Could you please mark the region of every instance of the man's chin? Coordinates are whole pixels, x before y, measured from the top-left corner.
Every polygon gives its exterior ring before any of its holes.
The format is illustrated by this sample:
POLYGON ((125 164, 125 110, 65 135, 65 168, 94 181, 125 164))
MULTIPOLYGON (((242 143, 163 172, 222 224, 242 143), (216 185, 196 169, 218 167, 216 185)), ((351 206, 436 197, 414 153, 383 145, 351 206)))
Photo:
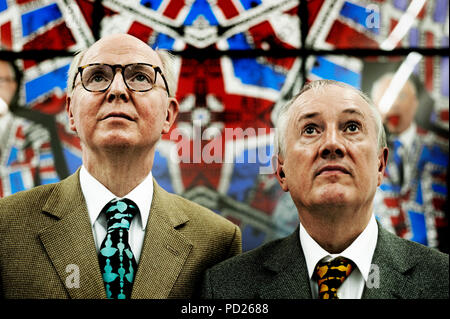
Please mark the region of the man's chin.
POLYGON ((349 201, 347 200, 343 197, 337 196, 333 197, 329 196, 331 197, 321 198, 321 199, 317 204, 322 207, 327 208, 331 208, 329 209, 340 207, 344 207, 348 205, 349 205, 349 201))
POLYGON ((107 151, 121 151, 136 147, 136 143, 131 140, 124 138, 113 138, 115 139, 110 139, 101 144, 99 148, 100 148, 107 151))
POLYGON ((345 205, 349 203, 349 198, 344 186, 337 184, 333 184, 331 185, 327 185, 322 188, 316 197, 319 204, 326 206, 340 206, 345 205))
POLYGON ((136 134, 134 132, 118 131, 111 130, 111 131, 99 134, 93 139, 93 143, 97 145, 100 148, 106 148, 104 149, 118 147, 120 148, 123 147, 132 147, 133 145, 138 143, 138 139, 136 134))

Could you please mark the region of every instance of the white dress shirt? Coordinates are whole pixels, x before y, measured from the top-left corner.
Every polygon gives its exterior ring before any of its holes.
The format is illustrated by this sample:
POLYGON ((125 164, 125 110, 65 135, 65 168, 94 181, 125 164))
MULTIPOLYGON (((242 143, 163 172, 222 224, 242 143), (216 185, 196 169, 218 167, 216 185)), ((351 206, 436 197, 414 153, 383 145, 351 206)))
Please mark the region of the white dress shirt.
MULTIPOLYGON (((90 219, 97 251, 98 252, 107 232, 107 223, 106 216, 100 213, 103 208, 108 202, 117 197, 112 193, 89 173, 83 165, 80 171, 80 182, 82 191, 85 198, 90 219)), ((137 186, 123 198, 127 198, 135 202, 139 209, 139 214, 136 214, 132 220, 129 231, 129 243, 137 263, 138 264, 144 239, 147 222, 149 216, 153 193, 153 185, 152 174, 150 170, 149 175, 137 186)))
POLYGON ((372 215, 371 219, 362 233, 354 240, 352 244, 339 254, 330 254, 319 245, 307 232, 304 227, 300 224, 299 236, 304 256, 305 256, 312 294, 313 299, 318 299, 318 288, 317 281, 313 279, 314 270, 317 264, 320 260, 328 261, 338 256, 342 256, 352 260, 357 266, 346 280, 342 284, 338 290, 337 294, 340 299, 360 299, 361 297, 370 272, 372 258, 376 246, 378 234, 378 229, 374 215, 372 215))

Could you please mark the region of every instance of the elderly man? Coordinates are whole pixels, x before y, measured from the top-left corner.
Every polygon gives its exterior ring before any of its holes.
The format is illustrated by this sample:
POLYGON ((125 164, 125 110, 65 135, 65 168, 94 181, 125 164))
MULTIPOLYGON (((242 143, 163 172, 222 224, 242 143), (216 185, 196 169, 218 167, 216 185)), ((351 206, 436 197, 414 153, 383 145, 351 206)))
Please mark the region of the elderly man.
POLYGON ((289 192, 298 211, 300 222, 298 229, 288 237, 268 243, 254 250, 220 263, 207 271, 203 282, 202 297, 209 298, 317 298, 321 299, 370 298, 448 298, 448 255, 398 237, 382 229, 377 223, 372 211, 372 203, 377 186, 381 183, 388 156, 381 118, 375 107, 363 93, 340 82, 322 80, 308 83, 280 112, 277 124, 278 155, 276 175, 283 190, 289 192))
POLYGON ((53 183, 59 181, 59 177, 56 170, 54 158, 51 147, 51 140, 49 131, 41 125, 37 123, 17 114, 18 108, 17 101, 19 97, 19 91, 21 74, 16 65, 11 61, 0 60, 0 198, 4 197, 29 188, 39 185, 53 183))
POLYGON ((147 44, 130 35, 120 34, 105 37, 75 57, 70 69, 68 79, 67 110, 70 127, 81 139, 83 165, 75 174, 58 183, 15 194, 0 201, 0 294, 6 298, 188 298, 194 294, 203 270, 241 251, 241 234, 238 227, 214 213, 196 204, 164 191, 152 178, 151 172, 156 145, 162 134, 168 132, 178 113, 178 103, 174 96, 175 87, 170 58, 167 53, 152 50, 147 44))

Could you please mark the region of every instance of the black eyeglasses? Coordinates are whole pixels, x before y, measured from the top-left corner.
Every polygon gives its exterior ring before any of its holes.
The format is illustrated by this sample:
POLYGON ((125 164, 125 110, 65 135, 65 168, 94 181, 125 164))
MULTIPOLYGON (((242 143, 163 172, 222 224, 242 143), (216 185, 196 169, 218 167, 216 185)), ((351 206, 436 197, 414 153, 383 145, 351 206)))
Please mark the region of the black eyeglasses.
MULTIPOLYGON (((116 73, 116 69, 120 67, 124 82, 129 90, 140 92, 145 92, 151 90, 155 85, 158 72, 160 75, 164 82, 166 90, 170 97, 170 94, 167 82, 159 66, 143 63, 128 64, 123 66, 121 65, 112 65, 101 63, 93 63, 78 67, 77 75, 80 72, 81 82, 85 90, 92 92, 105 92, 110 86, 116 73)), ((75 75, 73 86, 74 86, 76 77, 75 75)))

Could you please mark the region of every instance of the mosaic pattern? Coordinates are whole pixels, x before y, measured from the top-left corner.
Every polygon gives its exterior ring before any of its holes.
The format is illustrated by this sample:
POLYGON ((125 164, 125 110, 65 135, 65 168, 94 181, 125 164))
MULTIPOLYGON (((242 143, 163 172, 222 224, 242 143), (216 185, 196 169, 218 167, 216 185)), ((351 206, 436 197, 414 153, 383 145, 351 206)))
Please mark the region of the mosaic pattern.
MULTIPOLYGON (((279 108, 301 86, 303 75, 309 80, 322 78, 335 79, 359 87, 363 81, 365 63, 379 58, 363 59, 341 55, 309 56, 304 62, 299 55, 281 54, 306 45, 315 49, 380 48, 408 8, 409 1, 313 0, 304 4, 297 0, 198 0, 188 1, 170 0, 100 1, 78 0, 43 1, 33 0, 0 1, 0 42, 3 48, 14 51, 50 49, 72 52, 85 48, 94 42, 96 37, 116 32, 124 32, 137 36, 151 46, 173 50, 177 54, 178 92, 181 110, 173 130, 162 139, 157 147, 153 175, 164 188, 208 207, 239 225, 243 233, 243 249, 248 250, 276 237, 287 234, 295 228, 298 219, 289 195, 283 193, 273 175, 259 173, 261 168, 270 168, 270 155, 273 151, 273 122, 279 108), (179 161, 171 160, 171 154, 180 140, 191 152, 187 155, 179 154, 179 161), (192 49, 218 53, 210 55, 190 56, 182 54, 192 49), (306 19, 307 35, 303 44, 300 17, 306 19), (195 149, 212 156, 194 158, 195 149), (235 54, 254 51, 263 52, 260 56, 235 54), (226 135, 227 130, 237 128, 242 130, 226 135), (176 129, 182 134, 170 135, 176 129)), ((80 141, 69 131, 64 108, 67 70, 71 59, 65 55, 54 59, 34 60, 20 60, 25 75, 20 102, 28 108, 54 116, 62 152, 57 167, 65 166, 68 174, 75 171, 81 163, 80 141)), ((402 47, 448 47, 448 0, 438 0, 427 3, 398 45, 402 47)), ((415 71, 434 101, 429 120, 435 126, 448 133, 448 56, 424 57, 415 71)))
POLYGON ((444 232, 448 226, 445 210, 445 204, 447 196, 448 141, 438 137, 431 132, 418 128, 410 151, 406 154, 402 154, 402 148, 398 140, 394 141, 391 147, 391 155, 382 185, 378 188, 375 200, 375 211, 376 215, 385 228, 401 236, 428 246, 439 247, 438 232, 444 232))
POLYGON ((0 198, 6 196, 25 190, 38 185, 53 183, 59 181, 58 175, 55 169, 53 154, 51 149, 49 132, 45 128, 38 124, 33 123, 24 118, 16 116, 11 116, 10 120, 6 122, 7 127, 2 128, 0 136, 0 198))

